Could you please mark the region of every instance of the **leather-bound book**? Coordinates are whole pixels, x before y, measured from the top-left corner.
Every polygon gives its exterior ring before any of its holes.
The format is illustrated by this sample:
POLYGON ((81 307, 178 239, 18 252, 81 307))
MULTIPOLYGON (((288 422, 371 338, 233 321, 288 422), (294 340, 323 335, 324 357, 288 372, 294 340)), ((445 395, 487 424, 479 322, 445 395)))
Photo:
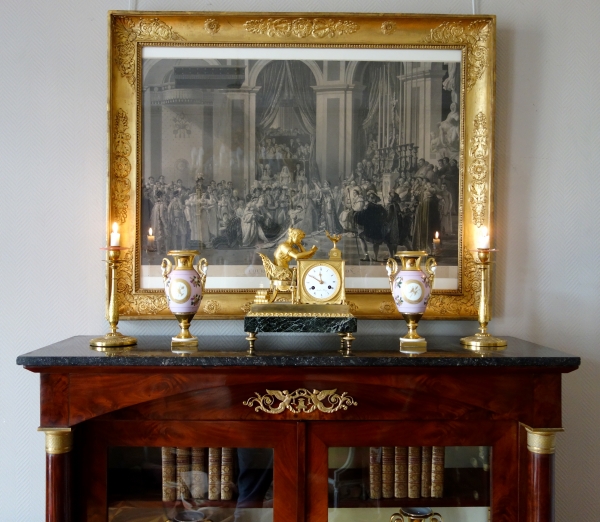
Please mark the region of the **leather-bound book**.
POLYGON ((421 490, 421 447, 408 447, 408 498, 420 498, 421 490))
POLYGON ((394 447, 383 447, 381 460, 382 464, 382 498, 394 498, 394 459, 395 461, 394 447))
POLYGON ((445 447, 433 446, 432 451, 431 492, 431 496, 434 498, 443 498, 444 480, 445 456, 445 447))
POLYGON ((177 497, 180 499, 190 499, 191 497, 190 487, 191 479, 191 452, 190 448, 180 448, 179 446, 176 450, 177 457, 177 497))
POLYGON ((195 447, 191 449, 191 494, 193 498, 199 499, 203 499, 206 497, 208 488, 207 479, 206 448, 195 447))
POLYGON ((234 448, 222 448, 221 461, 221 500, 231 500, 233 493, 233 458, 234 448))
POLYGON ((221 464, 221 448, 209 448, 208 467, 208 500, 220 500, 221 464))
POLYGON ((431 496, 432 468, 432 447, 424 446, 421 450, 421 497, 425 498, 429 498, 431 496))
POLYGON ((408 498, 408 447, 395 447, 394 478, 394 498, 408 498))
POLYGON ((371 499, 380 499, 382 495, 382 477, 381 454, 381 448, 377 447, 369 447, 369 488, 370 492, 369 495, 371 499))
POLYGON ((176 460, 176 447, 161 447, 162 461, 162 500, 166 502, 173 502, 177 500, 177 483, 176 460))

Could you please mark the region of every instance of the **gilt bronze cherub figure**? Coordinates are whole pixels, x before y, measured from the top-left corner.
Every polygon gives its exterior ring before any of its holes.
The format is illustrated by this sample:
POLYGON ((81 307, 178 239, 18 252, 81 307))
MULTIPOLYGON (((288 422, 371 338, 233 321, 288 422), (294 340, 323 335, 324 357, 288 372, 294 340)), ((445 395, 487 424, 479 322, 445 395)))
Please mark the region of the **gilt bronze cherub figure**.
POLYGON ((262 289, 257 291, 253 303, 260 304, 272 303, 279 293, 291 293, 290 301, 295 302, 295 297, 296 267, 289 268, 289 264, 292 260, 305 259, 311 258, 317 252, 317 248, 314 244, 310 250, 306 250, 302 245, 305 234, 302 230, 295 228, 289 228, 288 233, 288 238, 277 247, 274 253, 274 259, 272 262, 265 254, 259 253, 261 257, 266 274, 270 281, 270 287, 268 290, 262 289))

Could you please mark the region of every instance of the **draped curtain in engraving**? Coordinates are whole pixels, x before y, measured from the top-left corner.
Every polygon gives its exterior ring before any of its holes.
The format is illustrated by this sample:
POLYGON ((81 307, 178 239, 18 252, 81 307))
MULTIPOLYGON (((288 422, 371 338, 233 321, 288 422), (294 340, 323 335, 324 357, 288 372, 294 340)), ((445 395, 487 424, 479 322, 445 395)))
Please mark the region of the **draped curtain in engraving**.
MULTIPOLYGON (((376 130, 376 134, 381 134, 383 122, 395 132, 399 130, 399 113, 401 109, 402 99, 399 78, 403 73, 404 67, 402 62, 371 63, 365 71, 363 82, 367 87, 367 113, 361 124, 366 139, 368 133, 376 130), (385 112, 385 118, 382 122, 381 113, 385 112)), ((380 144, 384 146, 389 146, 397 136, 387 136, 390 142, 380 144)))
POLYGON ((281 100, 285 98, 285 94, 288 84, 284 63, 283 61, 273 61, 266 66, 260 73, 262 86, 257 96, 256 111, 256 125, 258 141, 262 141, 273 123, 278 113, 281 100))
POLYGON ((278 113, 280 106, 284 103, 293 107, 303 131, 311 137, 311 145, 309 167, 312 179, 318 179, 319 175, 316 160, 316 94, 311 85, 314 81, 313 74, 306 65, 298 61, 272 61, 260 73, 259 82, 263 85, 257 96, 256 123, 257 137, 260 142, 265 138, 278 113))
POLYGON ((383 88, 383 69, 382 64, 376 64, 376 66, 370 67, 368 98, 368 112, 362 123, 363 129, 368 129, 378 118, 382 92, 383 88))

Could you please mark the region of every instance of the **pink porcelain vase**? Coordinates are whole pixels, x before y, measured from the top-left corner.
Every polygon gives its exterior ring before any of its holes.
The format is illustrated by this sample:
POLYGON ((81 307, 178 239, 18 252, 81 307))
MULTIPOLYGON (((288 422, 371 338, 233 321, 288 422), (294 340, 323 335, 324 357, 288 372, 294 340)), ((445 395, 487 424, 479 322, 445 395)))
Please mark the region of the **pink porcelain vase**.
POLYGON ((423 269, 421 265, 423 258, 427 258, 427 253, 423 251, 406 251, 399 252, 394 256, 400 260, 400 265, 394 258, 389 258, 386 267, 388 274, 392 296, 398 310, 406 321, 408 328, 408 332, 405 336, 400 338, 400 351, 408 353, 421 353, 426 351, 426 340, 417 333, 418 322, 424 313, 430 298, 435 272, 436 263, 434 258, 430 256, 423 269))
POLYGON ((172 338, 172 351, 187 351, 198 346, 198 339, 189 332, 190 323, 199 308, 203 293, 207 275, 208 264, 205 258, 200 259, 196 269, 193 264, 194 258, 200 253, 195 250, 172 250, 167 253, 175 258, 174 266, 168 258, 164 258, 161 265, 165 291, 169 308, 179 322, 181 331, 178 335, 172 338))

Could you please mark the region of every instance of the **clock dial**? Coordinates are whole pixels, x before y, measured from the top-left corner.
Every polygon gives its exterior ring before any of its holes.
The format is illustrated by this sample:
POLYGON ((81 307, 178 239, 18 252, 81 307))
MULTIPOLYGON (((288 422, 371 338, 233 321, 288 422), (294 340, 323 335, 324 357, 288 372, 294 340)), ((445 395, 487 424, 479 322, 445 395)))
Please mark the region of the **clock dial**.
POLYGON ((402 285, 402 295, 405 301, 411 304, 416 304, 420 303, 424 296, 425 289, 421 281, 415 280, 405 280, 402 285))
POLYGON ((190 284, 186 281, 182 279, 172 279, 169 288, 169 292, 171 300, 178 304, 182 304, 188 301, 190 297, 191 293, 191 289, 190 284))
POLYGON ((338 272, 328 265, 320 264, 311 267, 305 274, 303 283, 306 293, 315 299, 325 301, 333 297, 338 293, 340 286, 340 280, 338 272))

